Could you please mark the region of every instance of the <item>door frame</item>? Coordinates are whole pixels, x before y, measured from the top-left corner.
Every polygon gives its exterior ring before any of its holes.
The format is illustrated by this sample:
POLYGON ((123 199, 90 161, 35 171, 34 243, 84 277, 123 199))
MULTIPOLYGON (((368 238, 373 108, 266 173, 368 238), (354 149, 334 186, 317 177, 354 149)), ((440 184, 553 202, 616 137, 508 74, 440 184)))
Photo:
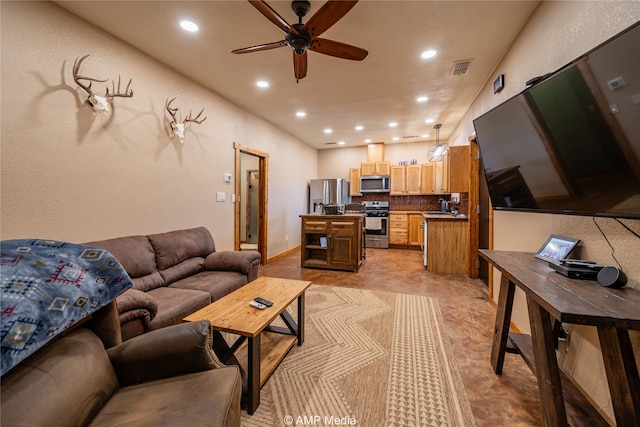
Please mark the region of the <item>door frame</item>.
POLYGON ((242 172, 241 167, 241 154, 244 153, 258 157, 259 185, 258 200, 259 204, 258 209, 258 252, 261 253, 263 265, 267 263, 268 211, 268 165, 269 153, 268 153, 234 142, 235 159, 234 176, 236 177, 235 182, 235 196, 236 202, 234 205, 234 246, 236 251, 240 250, 240 223, 239 219, 240 211, 239 195, 241 194, 241 179, 238 178, 242 172))

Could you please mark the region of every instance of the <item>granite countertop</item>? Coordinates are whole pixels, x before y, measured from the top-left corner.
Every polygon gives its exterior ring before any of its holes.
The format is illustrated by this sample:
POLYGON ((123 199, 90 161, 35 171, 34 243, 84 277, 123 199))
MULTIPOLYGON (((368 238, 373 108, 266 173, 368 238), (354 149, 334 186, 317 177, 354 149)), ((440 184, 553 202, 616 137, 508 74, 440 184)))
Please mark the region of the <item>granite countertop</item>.
POLYGON ((464 214, 460 214, 454 215, 452 213, 432 212, 421 212, 424 219, 429 221, 434 220, 468 220, 468 216, 464 214))
POLYGON ((418 214, 422 215, 425 220, 468 220, 468 216, 463 214, 453 215, 452 213, 436 211, 412 211, 392 210, 389 214, 418 214))

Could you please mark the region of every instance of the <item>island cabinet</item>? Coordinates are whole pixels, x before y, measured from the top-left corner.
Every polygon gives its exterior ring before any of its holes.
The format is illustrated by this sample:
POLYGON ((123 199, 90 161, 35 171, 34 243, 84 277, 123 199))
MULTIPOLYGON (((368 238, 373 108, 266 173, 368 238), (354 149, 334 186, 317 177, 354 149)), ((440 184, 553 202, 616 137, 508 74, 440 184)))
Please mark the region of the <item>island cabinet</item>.
POLYGON ((427 260, 427 271, 435 273, 464 274, 468 274, 468 266, 469 262, 468 258, 468 221, 465 219, 443 218, 430 218, 426 220, 427 224, 427 260))
POLYGON ((301 267, 306 268, 317 268, 352 271, 357 272, 362 263, 364 252, 364 214, 326 215, 319 215, 310 214, 301 216, 301 267))

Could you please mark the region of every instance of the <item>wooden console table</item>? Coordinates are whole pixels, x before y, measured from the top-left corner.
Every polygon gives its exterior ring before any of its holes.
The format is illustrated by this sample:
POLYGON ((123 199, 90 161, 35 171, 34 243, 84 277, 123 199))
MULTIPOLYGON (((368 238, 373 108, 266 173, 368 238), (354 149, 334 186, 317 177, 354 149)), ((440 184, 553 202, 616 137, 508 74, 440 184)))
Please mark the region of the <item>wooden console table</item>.
MULTIPOLYGON (((594 281, 570 279, 556 272, 545 262, 535 258, 533 253, 483 250, 479 254, 502 273, 491 357, 492 368, 496 374, 501 374, 509 340, 516 347, 537 377, 545 426, 568 426, 565 399, 571 404, 566 392, 571 386, 559 369, 555 352, 561 323, 596 326, 616 420, 618 426, 640 426, 640 381, 628 330, 640 330, 640 291, 632 288, 612 289, 600 286, 594 281), (530 322, 531 336, 509 333, 513 299, 516 286, 525 291, 530 322)), ((606 424, 592 406, 586 410, 583 402, 578 402, 577 413, 572 413, 586 425, 606 424)))

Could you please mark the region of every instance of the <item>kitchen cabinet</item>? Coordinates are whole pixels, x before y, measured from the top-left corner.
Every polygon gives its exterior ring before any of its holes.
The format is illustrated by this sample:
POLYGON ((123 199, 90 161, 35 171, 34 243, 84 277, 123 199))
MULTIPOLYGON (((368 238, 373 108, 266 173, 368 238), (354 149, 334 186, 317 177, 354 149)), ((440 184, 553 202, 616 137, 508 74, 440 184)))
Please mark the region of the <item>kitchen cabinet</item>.
POLYGON ((361 176, 389 175, 390 175, 390 162, 386 161, 381 161, 377 162, 361 162, 360 172, 361 176))
POLYGON ((443 219, 431 219, 427 218, 427 271, 437 273, 462 274, 468 274, 469 259, 468 240, 468 229, 469 225, 467 220, 449 218, 443 219))
POLYGON ((424 239, 423 226, 422 228, 423 217, 421 213, 409 213, 408 216, 408 246, 422 246, 424 239))
POLYGON ((349 189, 350 196, 361 196, 360 187, 360 168, 350 168, 350 172, 349 176, 350 178, 349 185, 349 189))
POLYGON ((435 193, 435 164, 425 164, 417 165, 398 165, 391 166, 391 170, 390 195, 411 195, 430 194, 435 193))
POLYGON ((419 188, 420 194, 436 194, 436 163, 425 163, 420 165, 420 169, 419 180, 420 183, 419 188))
POLYGON ((438 162, 440 171, 435 175, 440 177, 440 182, 435 185, 439 185, 437 193, 442 194, 450 192, 449 187, 449 181, 450 157, 447 153, 442 162, 438 162))
POLYGON ((301 267, 306 268, 316 268, 353 271, 357 272, 362 263, 364 251, 364 214, 327 215, 319 215, 309 214, 301 216, 301 267))
POLYGON ((389 244, 402 245, 408 245, 409 228, 408 215, 405 213, 389 212, 389 244))
POLYGON ((400 195, 405 194, 405 166, 390 166, 390 195, 400 195))
POLYGON ((448 156, 449 158, 449 192, 469 192, 470 182, 470 148, 467 144, 466 146, 454 146, 450 147, 448 156))

